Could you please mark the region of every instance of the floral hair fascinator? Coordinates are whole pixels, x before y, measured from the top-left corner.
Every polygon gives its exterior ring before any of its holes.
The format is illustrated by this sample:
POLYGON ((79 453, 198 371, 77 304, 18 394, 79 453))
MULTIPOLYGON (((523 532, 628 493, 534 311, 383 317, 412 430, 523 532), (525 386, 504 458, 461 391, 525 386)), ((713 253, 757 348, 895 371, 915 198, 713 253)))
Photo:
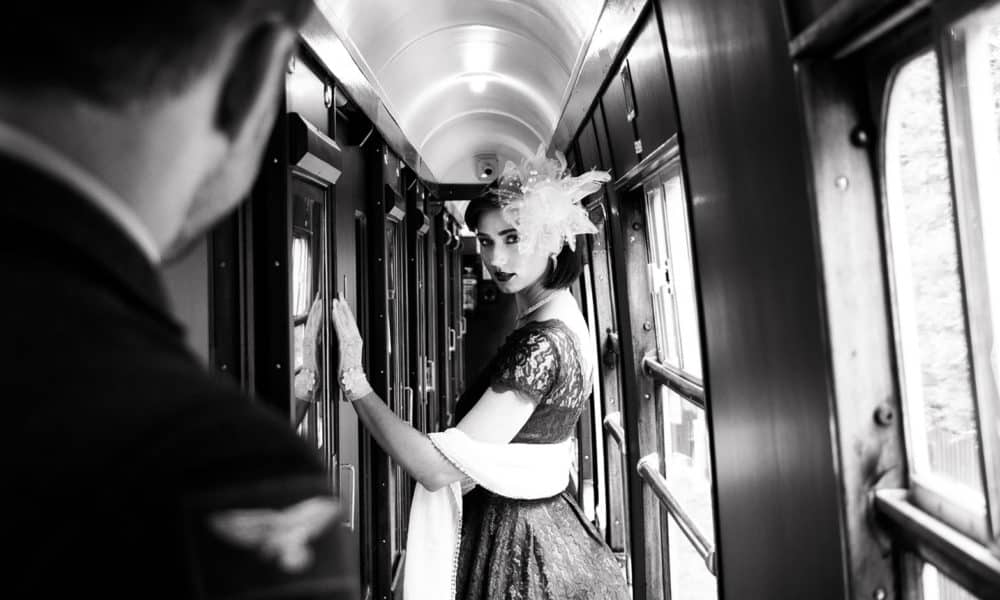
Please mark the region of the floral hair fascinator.
POLYGON ((519 167, 509 160, 497 181, 496 195, 505 219, 517 228, 520 236, 519 252, 526 255, 536 248, 555 257, 565 244, 575 251, 576 235, 597 233, 597 229, 590 220, 586 211, 581 205, 582 199, 599 190, 602 184, 611 180, 607 171, 592 171, 576 176, 570 176, 566 171, 567 163, 564 155, 557 150, 555 159, 546 157, 546 146, 542 143, 533 157, 523 160, 519 167))

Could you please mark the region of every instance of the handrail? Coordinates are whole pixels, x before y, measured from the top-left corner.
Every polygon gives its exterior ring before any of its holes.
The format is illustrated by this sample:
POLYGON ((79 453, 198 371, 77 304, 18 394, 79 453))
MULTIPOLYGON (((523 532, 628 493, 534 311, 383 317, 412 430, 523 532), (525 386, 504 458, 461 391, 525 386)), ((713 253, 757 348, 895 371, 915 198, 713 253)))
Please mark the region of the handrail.
POLYGON ((706 398, 702 382, 691 377, 671 366, 661 363, 650 356, 645 356, 642 363, 645 373, 657 382, 668 387, 682 396, 690 402, 703 410, 706 408, 706 398))
POLYGON ((652 491, 663 504, 697 552, 703 559, 707 568, 713 575, 717 575, 716 554, 714 547, 702 533, 694 522, 669 490, 667 481, 659 472, 659 455, 654 452, 643 457, 638 461, 637 470, 642 480, 649 485, 652 491))
POLYGON ((910 503, 906 489, 879 489, 872 493, 874 510, 881 517, 886 520, 904 545, 915 550, 921 558, 932 564, 948 577, 978 597, 1000 597, 1000 558, 992 554, 989 548, 962 534, 910 503))
POLYGON ((623 458, 626 456, 626 450, 625 433, 621 423, 621 413, 617 411, 608 414, 603 421, 605 431, 617 442, 623 458))

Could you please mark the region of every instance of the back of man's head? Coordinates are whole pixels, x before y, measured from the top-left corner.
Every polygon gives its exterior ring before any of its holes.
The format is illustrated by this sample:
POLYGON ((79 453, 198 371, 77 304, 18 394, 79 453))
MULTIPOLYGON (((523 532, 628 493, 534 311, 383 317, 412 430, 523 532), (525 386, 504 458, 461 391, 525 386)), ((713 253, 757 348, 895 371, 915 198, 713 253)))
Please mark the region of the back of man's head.
POLYGON ((175 0, 152 2, 129 0, 94 0, 53 4, 36 0, 17 0, 0 9, 0 89, 10 92, 69 91, 105 105, 118 106, 161 97, 182 89, 212 58, 227 30, 269 20, 297 27, 308 17, 313 5, 312 0, 175 0))

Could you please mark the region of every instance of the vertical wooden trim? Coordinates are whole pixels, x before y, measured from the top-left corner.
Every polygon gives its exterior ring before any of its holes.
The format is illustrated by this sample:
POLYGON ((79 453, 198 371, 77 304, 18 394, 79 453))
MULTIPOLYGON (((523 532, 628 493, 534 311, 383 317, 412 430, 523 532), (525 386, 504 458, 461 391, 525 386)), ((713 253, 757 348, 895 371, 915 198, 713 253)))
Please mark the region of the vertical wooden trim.
POLYGON ((427 338, 427 361, 423 366, 430 388, 426 396, 427 406, 428 429, 433 432, 442 430, 441 417, 442 379, 440 375, 440 333, 441 323, 438 309, 439 299, 442 292, 438 275, 438 262, 441 249, 439 231, 436 217, 431 217, 430 227, 427 233, 425 272, 427 290, 426 301, 426 317, 428 321, 427 338))
POLYGON ((288 165, 288 142, 287 117, 282 109, 278 118, 265 155, 261 172, 253 190, 253 237, 256 248, 253 259, 255 344, 255 389, 262 401, 290 420, 291 367, 288 363, 292 341, 288 318, 291 308, 290 264, 291 258, 288 240, 291 220, 291 204, 288 200, 290 181, 288 165))
POLYGON ((445 213, 442 212, 434 218, 433 227, 441 243, 437 248, 434 268, 436 287, 438 291, 436 306, 433 308, 438 326, 437 369, 438 404, 438 429, 443 430, 450 426, 454 408, 451 356, 449 334, 450 323, 448 318, 451 296, 449 292, 451 283, 447 270, 448 258, 447 242, 449 235, 445 213))
POLYGON ((891 599, 899 588, 888 540, 877 529, 869 511, 869 496, 875 489, 905 486, 906 466, 903 446, 900 399, 893 374, 893 342, 884 269, 878 184, 874 177, 874 158, 869 147, 851 145, 852 130, 860 124, 859 99, 851 90, 864 90, 863 82, 855 81, 843 67, 827 61, 801 61, 797 70, 799 90, 803 101, 814 201, 814 225, 817 231, 832 378, 836 433, 846 545, 850 597, 876 597, 881 589, 891 599), (879 415, 896 415, 890 422, 878 419, 879 415))
POLYGON ((627 472, 633 587, 638 597, 670 599, 668 555, 663 550, 666 546, 666 523, 662 518, 660 501, 643 483, 635 467, 638 458, 662 449, 662 408, 652 380, 644 376, 641 362, 646 353, 656 353, 654 324, 649 285, 647 278, 648 250, 642 189, 629 192, 611 194, 609 199, 616 288, 616 304, 630 308, 618 314, 622 360, 622 377, 625 401, 622 411, 629 459, 627 472))
MULTIPOLYGON (((367 224, 369 247, 369 269, 368 288, 370 305, 368 330, 371 334, 366 341, 370 349, 370 362, 369 378, 374 391, 389 403, 388 353, 386 324, 388 317, 386 243, 386 186, 384 180, 383 145, 373 140, 369 142, 366 156, 366 173, 370 187, 367 224)), ((389 458, 371 436, 367 436, 371 460, 373 503, 373 524, 375 549, 374 578, 374 599, 388 600, 392 597, 393 559, 390 542, 391 530, 390 477, 389 458)))
MULTIPOLYGON (((591 263, 592 277, 595 293, 595 317, 599 340, 600 380, 604 415, 620 414, 622 394, 620 376, 622 365, 621 352, 617 345, 618 331, 613 293, 616 288, 610 266, 611 258, 608 248, 608 225, 606 221, 599 226, 599 232, 591 239, 591 263)), ((607 436, 603 436, 605 450, 607 509, 606 521, 607 527, 606 539, 614 552, 625 552, 627 543, 628 517, 626 506, 623 466, 623 455, 617 443, 607 436)))
POLYGON ((247 387, 247 368, 246 293, 248 289, 244 274, 247 267, 244 239, 245 207, 241 207, 211 231, 210 235, 209 258, 210 305, 209 320, 210 335, 209 356, 210 369, 234 378, 245 391, 247 387))
POLYGON ((845 598, 847 572, 838 442, 831 424, 836 419, 816 229, 810 202, 809 167, 803 147, 806 136, 781 2, 736 3, 719 0, 660 0, 680 121, 680 135, 696 253, 703 318, 710 422, 718 508, 720 591, 724 598, 845 598))

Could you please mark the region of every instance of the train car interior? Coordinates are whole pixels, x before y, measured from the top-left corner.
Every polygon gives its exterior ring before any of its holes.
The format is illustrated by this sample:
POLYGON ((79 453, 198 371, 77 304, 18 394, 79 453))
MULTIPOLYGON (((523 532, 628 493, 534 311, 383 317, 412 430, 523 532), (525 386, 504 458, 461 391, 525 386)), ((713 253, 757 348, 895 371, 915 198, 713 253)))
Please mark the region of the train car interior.
POLYGON ((599 364, 588 404, 576 426, 571 492, 612 552, 634 598, 679 600, 818 598, 958 600, 1000 598, 1000 65, 1000 4, 992 0, 450 0, 318 0, 286 71, 281 110, 250 197, 166 272, 169 292, 194 349, 216 376, 234 379, 319 452, 345 511, 365 600, 401 599, 413 480, 367 433, 337 384, 337 346, 329 309, 333 297, 344 298, 359 320, 370 384, 396 415, 426 434, 454 426, 456 401, 511 333, 516 307, 491 278, 463 216, 468 201, 484 196, 505 168, 543 149, 564 154, 569 172, 609 171, 612 179, 583 203, 598 234, 578 238, 584 272, 570 288, 587 320, 599 364))

